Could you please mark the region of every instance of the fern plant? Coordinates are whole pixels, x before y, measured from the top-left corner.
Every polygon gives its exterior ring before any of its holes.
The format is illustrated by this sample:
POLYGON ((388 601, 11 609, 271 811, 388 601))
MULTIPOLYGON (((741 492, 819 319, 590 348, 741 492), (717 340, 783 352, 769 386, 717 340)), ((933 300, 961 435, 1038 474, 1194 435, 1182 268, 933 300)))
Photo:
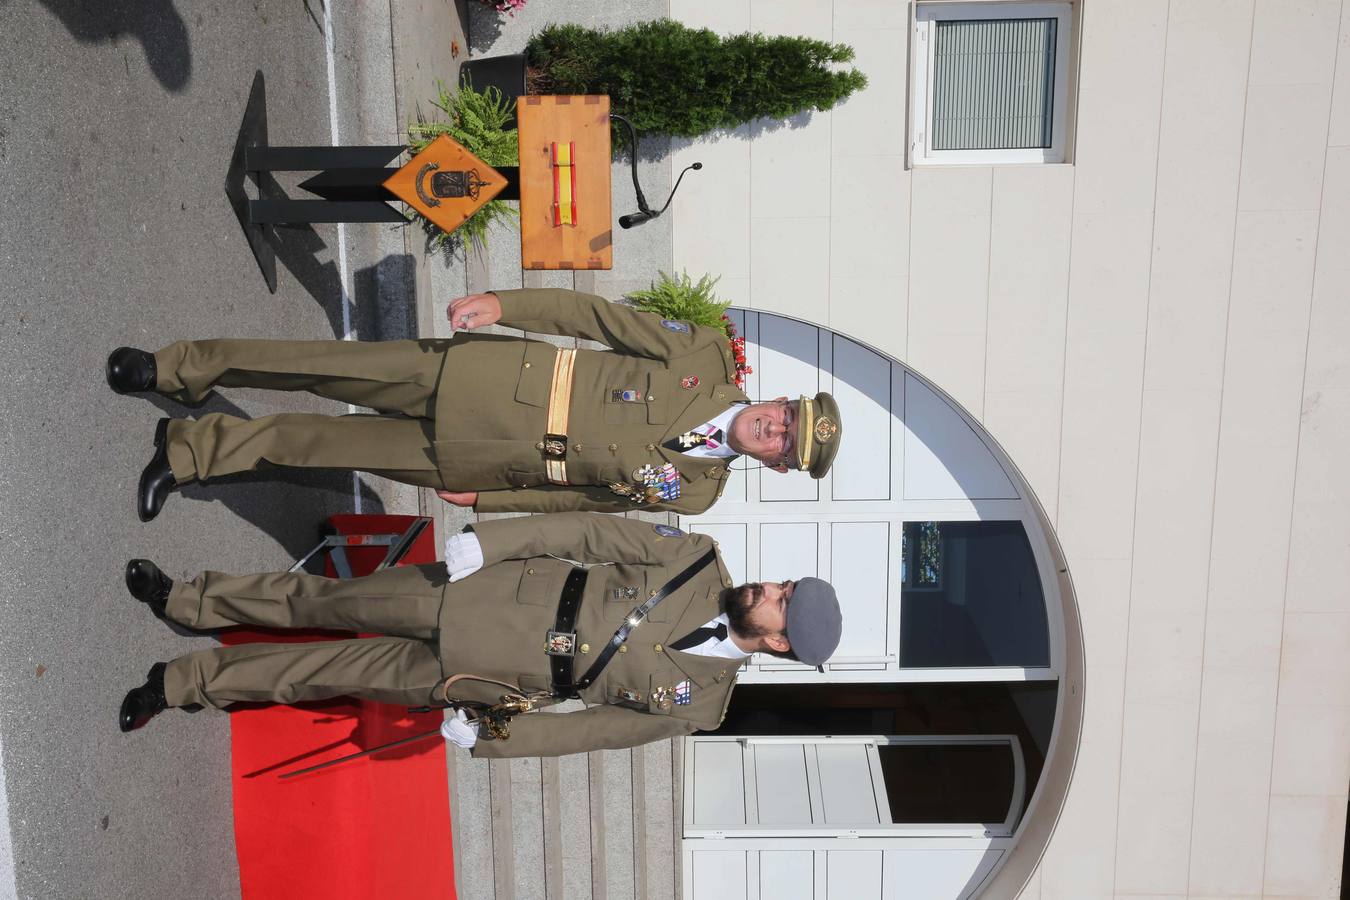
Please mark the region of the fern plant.
POLYGON ((658 280, 650 288, 630 292, 627 296, 637 309, 654 313, 665 319, 687 321, 697 325, 722 328, 724 324, 724 315, 731 302, 720 300, 713 291, 720 278, 705 274, 695 283, 685 271, 674 277, 660 271, 658 280))
POLYGON ((732 322, 726 313, 731 301, 719 299, 713 291, 720 278, 705 274, 696 283, 683 270, 676 278, 659 271, 659 280, 648 289, 630 292, 627 297, 636 309, 656 314, 665 319, 685 321, 698 325, 720 329, 727 335, 736 369, 736 385, 744 388, 745 376, 754 371, 747 363, 744 337, 739 336, 732 322))
MULTIPOLYGON (((441 135, 448 135, 490 166, 517 166, 519 162, 517 130, 508 126, 515 103, 514 99, 504 98, 498 89, 491 87, 480 93, 467 84, 453 94, 443 82, 437 82, 438 98, 431 103, 446 115, 447 119, 429 121, 420 119, 408 125, 408 147, 413 156, 441 135)), ((437 247, 454 246, 458 240, 485 247, 488 233, 494 223, 518 218, 520 212, 505 201, 491 199, 453 233, 447 233, 414 211, 414 216, 420 220, 431 244, 437 247)))

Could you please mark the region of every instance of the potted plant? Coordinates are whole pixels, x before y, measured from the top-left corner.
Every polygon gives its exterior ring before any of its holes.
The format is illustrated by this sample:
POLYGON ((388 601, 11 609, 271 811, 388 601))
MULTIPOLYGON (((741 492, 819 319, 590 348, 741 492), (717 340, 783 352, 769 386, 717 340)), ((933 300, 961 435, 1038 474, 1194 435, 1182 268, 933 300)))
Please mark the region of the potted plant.
MULTIPOLYGON (((628 117, 640 132, 694 137, 716 129, 729 129, 760 118, 785 119, 809 109, 825 111, 868 83, 860 71, 835 67, 853 59, 853 50, 846 45, 802 37, 747 33, 725 37, 666 18, 634 24, 618 30, 594 29, 572 24, 552 25, 530 38, 527 48, 529 93, 602 94, 610 96, 612 112, 628 117)), ((625 133, 615 131, 616 147, 628 139, 625 133)))
POLYGON ((654 313, 665 319, 687 321, 697 325, 719 328, 725 332, 730 343, 736 367, 736 385, 744 388, 745 376, 752 373, 752 368, 746 364, 745 337, 739 336, 726 311, 731 302, 719 299, 713 291, 719 278, 705 274, 695 283, 685 271, 675 278, 660 271, 658 281, 648 289, 627 293, 627 301, 637 309, 654 313))
MULTIPOLYGON (((446 114, 446 120, 419 120, 408 125, 408 147, 413 156, 442 134, 448 135, 490 166, 518 166, 519 158, 517 132, 513 125, 515 100, 504 96, 495 87, 480 91, 464 87, 453 95, 444 84, 438 82, 439 97, 431 103, 446 114)), ((439 247, 462 241, 484 247, 488 231, 494 222, 519 217, 519 211, 504 200, 490 200, 451 234, 413 212, 421 221, 431 243, 439 247)))

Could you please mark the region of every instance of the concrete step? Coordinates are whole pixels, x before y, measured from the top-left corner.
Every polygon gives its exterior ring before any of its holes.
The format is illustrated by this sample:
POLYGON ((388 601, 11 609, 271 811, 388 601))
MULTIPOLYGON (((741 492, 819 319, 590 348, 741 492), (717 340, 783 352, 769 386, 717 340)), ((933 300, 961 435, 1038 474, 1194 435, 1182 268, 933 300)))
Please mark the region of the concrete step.
POLYGON ((674 900, 679 896, 680 742, 677 738, 627 750, 608 750, 547 759, 475 760, 465 751, 450 747, 451 810, 454 824, 457 896, 464 900, 674 900))

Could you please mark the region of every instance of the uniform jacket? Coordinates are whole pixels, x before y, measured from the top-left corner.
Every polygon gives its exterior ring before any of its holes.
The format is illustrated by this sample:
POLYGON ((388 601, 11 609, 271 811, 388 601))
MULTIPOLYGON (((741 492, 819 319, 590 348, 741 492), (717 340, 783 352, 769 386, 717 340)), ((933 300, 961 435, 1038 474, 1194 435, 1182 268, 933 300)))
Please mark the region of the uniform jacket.
MULTIPOLYGON (((581 677, 630 611, 716 545, 711 538, 621 517, 580 512, 546 516, 518 517, 474 524, 485 565, 471 576, 446 586, 441 616, 440 653, 445 675, 468 673, 520 685, 525 691, 550 688, 550 658, 545 652, 546 631, 553 628, 561 590, 573 563, 591 564, 577 621, 577 643, 583 651, 574 656, 575 678, 581 677)), ((732 582, 719 556, 667 598, 628 636, 627 651, 614 654, 602 675, 580 695, 589 708, 563 713, 536 711, 514 717, 507 740, 491 740, 483 733, 473 750, 474 757, 554 756, 607 748, 623 748, 719 726, 742 659, 701 656, 666 647, 719 615, 719 593, 732 582)), ((504 688, 464 679, 450 689, 455 698, 496 702, 504 688)))
POLYGON ((591 510, 617 512, 639 508, 607 487, 609 483, 632 484, 640 467, 673 464, 680 473, 680 497, 640 508, 694 514, 706 511, 721 494, 728 472, 726 459, 690 457, 663 444, 707 422, 747 396, 735 386, 735 365, 724 331, 672 321, 609 302, 597 296, 558 289, 499 291, 503 326, 603 342, 613 351, 577 350, 568 428, 568 487, 548 483, 542 450, 556 349, 552 344, 499 335, 459 333, 450 343, 436 398, 436 458, 444 483, 459 491, 479 491, 478 512, 591 510))

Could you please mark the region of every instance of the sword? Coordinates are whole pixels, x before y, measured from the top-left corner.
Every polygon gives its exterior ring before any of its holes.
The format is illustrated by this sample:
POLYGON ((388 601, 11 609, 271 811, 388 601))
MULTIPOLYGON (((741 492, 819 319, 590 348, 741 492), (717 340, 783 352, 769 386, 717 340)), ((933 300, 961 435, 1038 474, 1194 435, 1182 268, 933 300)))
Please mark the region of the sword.
POLYGON ((440 729, 433 730, 383 744, 379 746, 347 755, 280 775, 280 779, 286 779, 332 767, 349 761, 364 757, 431 737, 440 735, 440 729))

